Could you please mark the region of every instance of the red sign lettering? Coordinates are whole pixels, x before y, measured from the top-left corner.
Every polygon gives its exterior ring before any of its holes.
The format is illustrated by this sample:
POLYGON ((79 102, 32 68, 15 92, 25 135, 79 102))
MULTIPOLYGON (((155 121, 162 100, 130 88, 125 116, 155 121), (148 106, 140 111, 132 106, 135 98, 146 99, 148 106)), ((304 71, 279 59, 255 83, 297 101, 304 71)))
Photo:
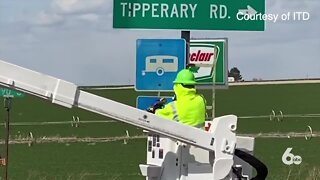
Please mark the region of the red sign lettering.
POLYGON ((197 50, 199 51, 196 53, 191 53, 189 59, 190 57, 190 61, 195 61, 195 62, 199 61, 201 62, 206 61, 210 61, 211 57, 215 54, 213 53, 209 53, 201 52, 201 50, 197 50))

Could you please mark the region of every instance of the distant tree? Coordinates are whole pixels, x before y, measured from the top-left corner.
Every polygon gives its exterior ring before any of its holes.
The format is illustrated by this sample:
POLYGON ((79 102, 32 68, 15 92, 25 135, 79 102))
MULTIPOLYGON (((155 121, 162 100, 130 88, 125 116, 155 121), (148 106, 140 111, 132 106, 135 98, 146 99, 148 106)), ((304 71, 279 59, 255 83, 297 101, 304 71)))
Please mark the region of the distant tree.
POLYGON ((230 77, 234 77, 235 81, 241 81, 242 79, 242 75, 240 74, 240 70, 236 67, 234 67, 229 71, 228 76, 230 77))

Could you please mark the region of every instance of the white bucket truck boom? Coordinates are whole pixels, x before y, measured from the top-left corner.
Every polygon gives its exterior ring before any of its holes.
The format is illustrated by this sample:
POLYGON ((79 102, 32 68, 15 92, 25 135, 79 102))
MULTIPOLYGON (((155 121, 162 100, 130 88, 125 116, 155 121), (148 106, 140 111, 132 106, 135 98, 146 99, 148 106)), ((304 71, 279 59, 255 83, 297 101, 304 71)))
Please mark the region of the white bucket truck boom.
POLYGON ((241 161, 235 160, 234 155, 236 147, 249 152, 253 152, 253 138, 240 137, 236 137, 235 132, 237 125, 237 117, 233 115, 229 115, 217 118, 212 121, 212 125, 209 131, 206 131, 178 123, 174 121, 169 121, 148 112, 123 104, 86 92, 79 90, 75 84, 11 64, 0 60, 0 85, 21 91, 49 100, 53 103, 69 108, 74 107, 80 108, 112 118, 141 128, 149 132, 147 144, 147 165, 140 165, 141 173, 149 180, 199 180, 240 179, 234 175, 234 168, 244 169, 248 172, 243 177, 251 177, 251 169, 241 161))

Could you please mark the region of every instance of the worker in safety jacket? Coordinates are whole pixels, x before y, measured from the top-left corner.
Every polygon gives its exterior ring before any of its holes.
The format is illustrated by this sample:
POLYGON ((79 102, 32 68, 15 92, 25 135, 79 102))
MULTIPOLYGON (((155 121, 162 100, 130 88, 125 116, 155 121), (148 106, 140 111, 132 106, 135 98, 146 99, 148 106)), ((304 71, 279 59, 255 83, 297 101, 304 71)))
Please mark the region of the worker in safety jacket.
POLYGON ((176 96, 176 100, 167 104, 161 109, 155 110, 155 114, 162 117, 167 119, 176 121, 191 126, 200 128, 204 128, 206 115, 206 103, 204 97, 196 93, 195 84, 196 84, 194 74, 188 69, 183 69, 177 74, 176 78, 173 83, 175 84, 173 88, 176 96))

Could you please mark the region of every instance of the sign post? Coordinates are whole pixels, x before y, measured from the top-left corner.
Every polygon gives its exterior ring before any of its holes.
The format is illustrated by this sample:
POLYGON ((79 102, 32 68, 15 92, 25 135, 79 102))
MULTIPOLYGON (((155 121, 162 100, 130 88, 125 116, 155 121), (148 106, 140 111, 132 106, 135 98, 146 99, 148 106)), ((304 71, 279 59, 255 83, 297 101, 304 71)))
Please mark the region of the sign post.
POLYGON ((186 43, 186 64, 188 64, 189 60, 190 45, 190 31, 181 31, 181 38, 185 39, 186 43))
POLYGON ((5 123, 6 130, 5 141, 5 150, 6 148, 5 155, 5 180, 9 179, 8 178, 8 174, 9 158, 9 144, 10 128, 10 111, 12 107, 12 97, 5 97, 4 100, 4 107, 7 113, 7 117, 5 123))
POLYGON ((181 0, 113 0, 113 28, 156 29, 168 29, 191 30, 229 30, 252 31, 264 31, 265 27, 265 23, 262 16, 265 12, 265 0, 245 0, 237 1, 215 0, 203 0, 199 1, 181 0), (252 18, 248 19, 250 15, 252 18))
POLYGON ((7 116, 5 120, 6 135, 5 136, 5 156, 4 163, 3 163, 5 166, 5 178, 3 179, 7 180, 8 179, 8 175, 9 157, 9 145, 10 127, 10 112, 12 108, 12 99, 15 97, 24 97, 25 95, 25 94, 12 89, 4 88, 0 88, 0 96, 4 97, 4 107, 7 114, 7 116))

